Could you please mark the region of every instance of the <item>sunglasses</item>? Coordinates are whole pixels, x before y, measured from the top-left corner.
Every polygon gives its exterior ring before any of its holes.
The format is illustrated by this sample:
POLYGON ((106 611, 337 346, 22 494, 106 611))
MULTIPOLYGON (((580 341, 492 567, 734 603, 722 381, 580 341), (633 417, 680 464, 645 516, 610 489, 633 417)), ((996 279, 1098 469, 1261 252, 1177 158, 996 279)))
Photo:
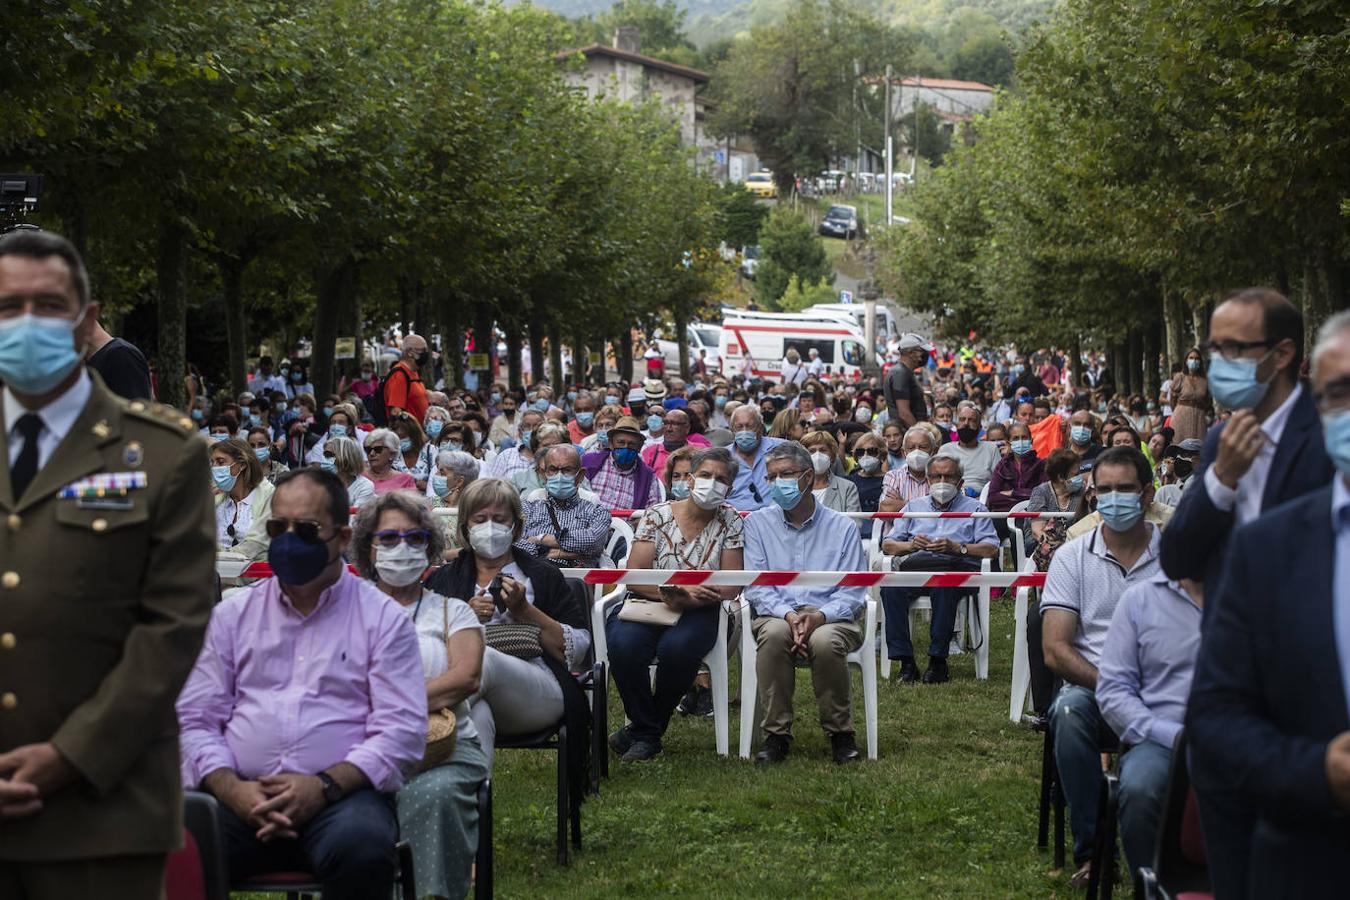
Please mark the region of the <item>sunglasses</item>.
POLYGON ((854 451, 854 457, 859 458, 866 456, 871 456, 879 458, 882 456, 883 452, 880 448, 859 448, 854 451))
POLYGON ((428 545, 430 534, 426 529, 414 529, 406 531, 401 531, 394 529, 389 529, 376 532, 372 535, 373 542, 382 548, 391 549, 397 546, 401 542, 405 543, 414 550, 422 550, 428 545))
POLYGON ((265 529, 269 539, 275 540, 288 531, 293 531, 302 541, 312 544, 323 543, 332 538, 325 538, 320 534, 325 526, 314 520, 277 518, 271 518, 266 521, 265 529))
POLYGON ((373 446, 365 449, 368 456, 383 452, 390 452, 388 447, 380 446, 373 446))

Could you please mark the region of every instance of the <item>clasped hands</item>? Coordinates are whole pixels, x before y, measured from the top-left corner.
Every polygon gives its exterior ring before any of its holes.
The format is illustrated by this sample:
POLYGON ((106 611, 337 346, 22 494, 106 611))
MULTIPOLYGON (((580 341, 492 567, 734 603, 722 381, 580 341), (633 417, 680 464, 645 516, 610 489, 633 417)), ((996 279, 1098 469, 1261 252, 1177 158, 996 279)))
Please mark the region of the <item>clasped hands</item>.
POLYGON ((662 600, 666 606, 675 611, 680 612, 701 607, 714 602, 720 601, 721 596, 716 588, 703 585, 697 585, 684 587, 667 585, 661 587, 660 591, 662 600))
POLYGON ((826 623, 825 615, 820 610, 807 608, 786 613, 785 620, 788 625, 793 642, 791 648, 791 652, 800 656, 805 656, 808 651, 808 644, 811 634, 818 628, 826 623))
POLYGON ((948 538, 933 538, 920 534, 915 534, 911 541, 914 547, 919 550, 956 556, 960 554, 960 543, 948 538))

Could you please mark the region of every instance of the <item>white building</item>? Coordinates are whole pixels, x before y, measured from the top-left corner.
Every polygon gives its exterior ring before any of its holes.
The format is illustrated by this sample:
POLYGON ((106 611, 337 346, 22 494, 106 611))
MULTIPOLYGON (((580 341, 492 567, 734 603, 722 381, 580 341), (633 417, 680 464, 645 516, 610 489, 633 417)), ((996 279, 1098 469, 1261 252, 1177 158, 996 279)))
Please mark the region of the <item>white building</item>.
POLYGON ((987 111, 993 103, 995 88, 978 82, 909 76, 900 80, 899 84, 894 86, 892 96, 892 117, 901 117, 908 113, 912 114, 916 103, 922 103, 934 108, 944 121, 964 121, 987 111))

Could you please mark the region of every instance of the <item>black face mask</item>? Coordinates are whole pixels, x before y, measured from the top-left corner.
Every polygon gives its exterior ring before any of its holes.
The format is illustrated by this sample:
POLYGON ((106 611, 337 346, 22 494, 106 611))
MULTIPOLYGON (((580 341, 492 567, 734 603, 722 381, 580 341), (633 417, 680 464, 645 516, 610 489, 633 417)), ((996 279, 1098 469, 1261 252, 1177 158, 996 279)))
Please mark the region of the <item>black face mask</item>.
POLYGON ((979 429, 974 427, 964 427, 956 429, 959 439, 962 443, 968 443, 976 440, 979 435, 979 429))
POLYGON ((1193 473, 1193 462, 1181 457, 1176 457, 1173 461, 1173 470, 1179 480, 1187 480, 1193 473))

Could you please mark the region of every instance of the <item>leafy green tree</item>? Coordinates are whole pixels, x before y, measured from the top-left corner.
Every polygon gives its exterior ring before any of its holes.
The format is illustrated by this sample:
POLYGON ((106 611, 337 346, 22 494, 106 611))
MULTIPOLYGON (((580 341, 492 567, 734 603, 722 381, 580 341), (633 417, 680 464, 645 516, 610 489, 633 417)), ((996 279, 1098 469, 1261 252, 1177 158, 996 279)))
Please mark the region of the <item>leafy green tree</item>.
POLYGON ((789 279, 787 287, 779 302, 780 307, 787 311, 800 311, 817 304, 837 302, 838 297, 833 288, 826 280, 803 283, 799 276, 792 274, 789 279))
POLYGON ((739 248, 756 244, 763 224, 769 213, 769 208, 758 200, 740 184, 728 183, 720 188, 717 195, 716 237, 732 247, 739 248))
POLYGON ((755 273, 755 297, 760 306, 769 309, 778 309, 792 277, 797 276, 799 283, 812 284, 821 283, 832 284, 834 277, 821 239, 815 234, 809 220, 781 203, 770 214, 760 234, 760 254, 755 273))
POLYGON ((999 35, 985 32, 968 36, 956 50, 950 60, 950 71, 953 78, 980 82, 997 86, 1010 84, 1014 73, 1014 57, 1007 39, 999 35))

